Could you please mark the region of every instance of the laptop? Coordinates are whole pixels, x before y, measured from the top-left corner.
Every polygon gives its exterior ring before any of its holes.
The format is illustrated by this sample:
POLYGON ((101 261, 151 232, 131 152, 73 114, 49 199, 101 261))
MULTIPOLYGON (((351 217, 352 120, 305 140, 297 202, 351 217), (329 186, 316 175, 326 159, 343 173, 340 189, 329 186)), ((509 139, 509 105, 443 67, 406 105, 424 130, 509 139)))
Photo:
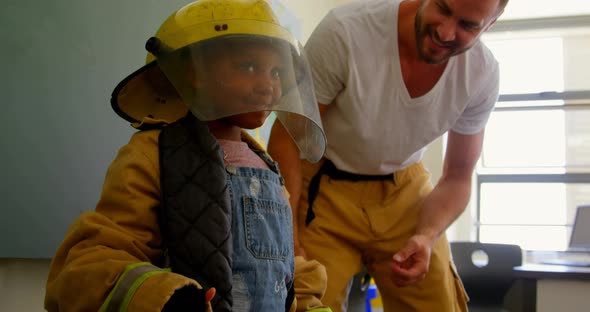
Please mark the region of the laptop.
MULTIPOLYGON (((586 252, 590 255, 590 205, 583 205, 577 207, 576 213, 568 247, 567 252, 586 252)), ((546 259, 540 262, 543 264, 547 264, 582 267, 590 267, 590 258, 586 259, 570 259, 557 258, 553 259, 546 259)))

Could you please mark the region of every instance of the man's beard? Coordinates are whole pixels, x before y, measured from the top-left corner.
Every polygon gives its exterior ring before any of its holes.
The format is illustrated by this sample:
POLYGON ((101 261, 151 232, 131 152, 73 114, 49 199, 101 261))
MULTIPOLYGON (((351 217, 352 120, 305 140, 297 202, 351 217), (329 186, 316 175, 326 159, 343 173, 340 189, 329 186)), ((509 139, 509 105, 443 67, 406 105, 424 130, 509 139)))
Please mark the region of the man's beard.
POLYGON ((435 65, 445 63, 450 57, 461 53, 468 49, 468 47, 460 50, 457 49, 458 45, 455 41, 444 42, 442 46, 448 48, 449 53, 445 55, 440 58, 434 58, 424 50, 424 42, 428 36, 435 44, 442 42, 439 39, 437 34, 428 27, 426 25, 422 26, 422 21, 421 14, 422 8, 421 6, 416 14, 414 26, 416 43, 416 47, 420 58, 426 63, 435 65))

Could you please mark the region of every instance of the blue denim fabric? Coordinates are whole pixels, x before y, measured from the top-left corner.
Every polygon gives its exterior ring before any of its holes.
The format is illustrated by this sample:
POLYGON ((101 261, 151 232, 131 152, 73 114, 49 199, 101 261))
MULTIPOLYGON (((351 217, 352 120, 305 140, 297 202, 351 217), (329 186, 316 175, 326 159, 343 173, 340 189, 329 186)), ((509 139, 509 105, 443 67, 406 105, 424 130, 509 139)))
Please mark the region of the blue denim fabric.
POLYGON ((233 277, 232 281, 233 311, 284 311, 288 289, 292 286, 294 271, 294 255, 292 237, 292 216, 288 202, 284 194, 281 177, 273 171, 255 168, 227 166, 232 206, 232 228, 233 244, 232 265, 233 277))

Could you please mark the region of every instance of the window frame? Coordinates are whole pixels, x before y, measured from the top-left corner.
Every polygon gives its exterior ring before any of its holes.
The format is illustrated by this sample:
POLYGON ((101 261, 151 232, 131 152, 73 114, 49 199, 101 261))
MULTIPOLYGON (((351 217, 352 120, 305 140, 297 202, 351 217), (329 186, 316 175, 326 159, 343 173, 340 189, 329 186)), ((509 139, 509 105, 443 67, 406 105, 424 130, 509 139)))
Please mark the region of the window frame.
MULTIPOLYGON (((571 172, 549 173, 541 173, 545 170, 538 169, 538 173, 517 173, 518 169, 514 169, 513 172, 508 172, 498 173, 503 170, 488 169, 476 170, 475 175, 476 180, 475 185, 475 203, 476 207, 473 218, 474 222, 473 226, 476 241, 480 241, 480 231, 482 226, 492 226, 496 225, 503 226, 500 224, 490 224, 481 222, 480 218, 481 214, 481 188, 484 183, 553 183, 576 184, 586 184, 590 185, 590 167, 584 172, 571 172)), ((561 105, 539 106, 512 106, 496 107, 493 112, 508 111, 554 110, 586 110, 590 111, 590 90, 579 90, 577 91, 551 92, 530 93, 522 94, 503 94, 499 96, 498 102, 516 102, 520 101, 527 102, 533 101, 562 100, 565 104, 561 105), (569 104, 573 101, 577 102, 584 101, 576 104, 569 104)), ((552 224, 543 224, 553 226, 563 226, 569 231, 572 225, 570 222, 564 225, 552 224)), ((483 151, 480 160, 484 157, 483 151)), ((535 225, 522 225, 525 226, 537 226, 535 225)))

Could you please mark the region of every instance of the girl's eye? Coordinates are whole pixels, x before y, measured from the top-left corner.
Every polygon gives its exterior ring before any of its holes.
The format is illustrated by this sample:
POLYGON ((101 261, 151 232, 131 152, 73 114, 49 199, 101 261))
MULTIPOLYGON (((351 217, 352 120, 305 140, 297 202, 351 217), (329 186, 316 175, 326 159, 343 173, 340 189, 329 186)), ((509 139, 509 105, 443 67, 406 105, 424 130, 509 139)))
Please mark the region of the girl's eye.
POLYGON ((249 63, 250 62, 246 63, 241 63, 239 66, 240 69, 244 71, 252 73, 255 72, 255 65, 253 63, 249 63))
POLYGON ((275 78, 281 78, 282 74, 282 69, 280 68, 273 68, 271 72, 271 76, 275 78))

